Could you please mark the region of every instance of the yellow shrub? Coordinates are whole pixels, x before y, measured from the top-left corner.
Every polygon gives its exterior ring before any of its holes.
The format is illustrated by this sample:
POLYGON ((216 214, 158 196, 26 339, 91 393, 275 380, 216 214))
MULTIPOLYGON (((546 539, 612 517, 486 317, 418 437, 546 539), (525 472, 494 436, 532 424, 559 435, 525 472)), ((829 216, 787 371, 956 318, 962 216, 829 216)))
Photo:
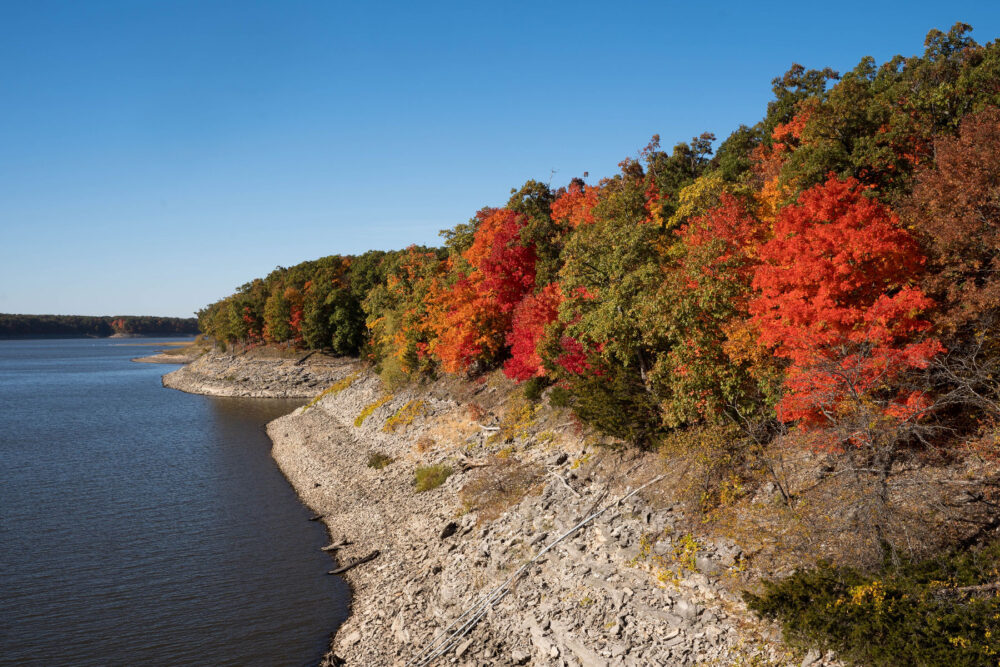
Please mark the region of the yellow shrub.
POLYGON ((350 387, 362 372, 358 371, 340 380, 313 398, 304 408, 304 410, 315 406, 320 400, 329 395, 334 395, 350 387))
POLYGON ((399 428, 409 426, 415 418, 426 413, 426 403, 422 400, 414 400, 405 405, 386 421, 382 431, 389 433, 394 432, 399 428))
POLYGON ((393 399, 393 395, 388 394, 366 406, 353 422, 356 427, 360 427, 369 416, 377 409, 393 399))

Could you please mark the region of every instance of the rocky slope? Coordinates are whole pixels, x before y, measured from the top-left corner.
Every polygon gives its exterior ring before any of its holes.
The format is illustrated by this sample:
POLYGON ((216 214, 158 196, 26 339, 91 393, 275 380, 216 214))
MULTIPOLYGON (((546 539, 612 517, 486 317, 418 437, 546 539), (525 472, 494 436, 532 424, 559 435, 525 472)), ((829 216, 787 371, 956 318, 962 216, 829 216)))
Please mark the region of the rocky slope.
POLYGON ((473 383, 448 380, 387 395, 378 379, 350 361, 325 358, 268 358, 212 354, 164 377, 165 386, 213 395, 303 397, 322 394, 310 404, 268 425, 275 459, 306 504, 322 516, 339 548, 331 551, 341 565, 379 553, 345 574, 354 591, 351 616, 332 640, 326 664, 371 665, 786 665, 834 665, 832 657, 813 652, 793 657, 773 627, 754 620, 736 594, 745 563, 738 543, 692 535, 680 503, 670 501, 669 472, 657 457, 598 446, 564 413, 528 403, 500 379, 473 383), (473 626, 442 643, 446 627, 526 565, 523 571, 473 626), (442 485, 424 492, 415 491, 415 471, 434 464, 454 471, 442 485), (605 511, 534 560, 536 555, 600 509, 605 511), (616 502, 640 486, 642 492, 616 502))
POLYGON ((379 551, 378 557, 346 573, 355 593, 351 616, 334 639, 329 664, 368 665, 421 664, 422 652, 455 619, 547 545, 599 509, 611 507, 532 564, 494 608, 430 664, 491 665, 647 665, 826 664, 816 652, 794 661, 772 628, 753 621, 740 600, 723 583, 741 567, 740 546, 728 541, 706 542, 676 529, 681 508, 650 501, 657 484, 619 505, 614 502, 650 477, 646 457, 597 453, 572 437, 517 438, 504 457, 487 456, 495 427, 483 428, 459 402, 425 391, 396 394, 355 427, 362 410, 384 397, 377 378, 364 376, 347 388, 269 424, 275 459, 309 506, 322 515, 336 541, 351 542, 337 553, 343 564, 379 551), (418 494, 414 489, 414 469, 427 464, 448 465, 455 471, 441 487, 418 494), (527 480, 528 494, 490 522, 485 515, 497 514, 488 493, 501 494, 527 480), (409 425, 386 433, 394 415, 419 401, 422 409, 409 425), (383 470, 368 466, 373 452, 393 458, 383 470), (486 496, 469 494, 469 488, 486 490, 486 496), (493 474, 497 484, 481 484, 493 474))

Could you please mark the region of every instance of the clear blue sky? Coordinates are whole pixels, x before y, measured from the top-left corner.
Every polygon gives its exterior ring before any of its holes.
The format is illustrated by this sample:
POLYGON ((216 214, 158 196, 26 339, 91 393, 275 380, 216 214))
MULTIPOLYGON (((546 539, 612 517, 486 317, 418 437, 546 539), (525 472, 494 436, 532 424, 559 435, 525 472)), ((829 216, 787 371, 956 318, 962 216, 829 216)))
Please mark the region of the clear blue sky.
POLYGON ((0 0, 0 312, 83 314, 151 314, 184 316, 274 268, 329 254, 438 242, 437 231, 465 221, 482 206, 502 204, 512 187, 534 178, 560 185, 587 170, 593 179, 614 173, 617 163, 659 133, 666 147, 706 130, 723 138, 741 123, 756 123, 770 98, 770 81, 794 62, 844 71, 868 54, 881 61, 896 53, 919 53, 927 30, 967 21, 981 43, 1000 37, 1000 2, 558 2, 412 2, 67 0, 0 0))

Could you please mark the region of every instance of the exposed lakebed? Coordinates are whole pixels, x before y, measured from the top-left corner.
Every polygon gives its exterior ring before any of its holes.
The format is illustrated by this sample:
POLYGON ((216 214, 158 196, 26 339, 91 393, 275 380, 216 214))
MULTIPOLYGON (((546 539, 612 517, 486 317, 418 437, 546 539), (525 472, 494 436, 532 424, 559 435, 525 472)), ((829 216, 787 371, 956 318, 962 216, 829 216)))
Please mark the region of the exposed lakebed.
POLYGON ((321 524, 308 522, 309 514, 272 461, 264 423, 290 411, 302 401, 220 398, 190 395, 160 387, 161 366, 130 363, 137 350, 117 340, 8 340, 0 342, 0 582, 0 665, 66 664, 83 665, 167 664, 174 665, 315 665, 327 647, 329 633, 348 615, 349 591, 341 579, 325 576, 330 558, 319 551, 327 537, 321 524))

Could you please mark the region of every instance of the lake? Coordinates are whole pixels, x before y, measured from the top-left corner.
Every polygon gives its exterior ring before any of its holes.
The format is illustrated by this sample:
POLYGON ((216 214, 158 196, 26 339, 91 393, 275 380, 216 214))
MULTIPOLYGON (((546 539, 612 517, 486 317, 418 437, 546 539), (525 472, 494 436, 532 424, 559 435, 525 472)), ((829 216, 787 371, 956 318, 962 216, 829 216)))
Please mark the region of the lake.
POLYGON ((320 550, 328 538, 322 525, 314 522, 272 460, 263 424, 294 409, 301 401, 203 397, 162 388, 160 376, 176 367, 129 362, 130 358, 152 353, 155 348, 134 346, 120 339, 0 340, 0 665, 316 665, 327 647, 329 635, 349 613, 349 589, 343 580, 325 574, 333 561, 320 550))

